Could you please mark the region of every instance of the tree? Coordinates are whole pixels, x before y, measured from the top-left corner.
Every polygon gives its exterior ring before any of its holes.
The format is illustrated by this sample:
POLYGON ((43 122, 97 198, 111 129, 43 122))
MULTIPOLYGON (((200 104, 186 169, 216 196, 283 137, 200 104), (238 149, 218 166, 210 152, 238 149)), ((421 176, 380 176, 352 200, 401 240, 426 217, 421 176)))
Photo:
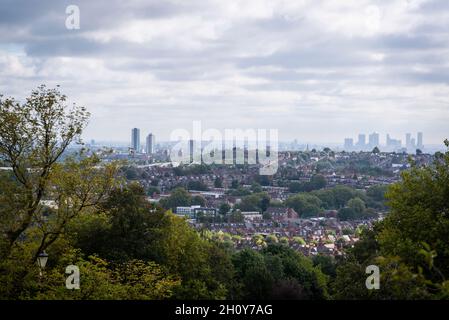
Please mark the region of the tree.
POLYGON ((222 203, 219 207, 219 214, 223 215, 224 216, 229 212, 231 208, 229 204, 227 203, 222 203))
POLYGON ((263 192, 261 193, 256 193, 243 197, 241 202, 238 204, 238 208, 242 211, 254 211, 265 212, 268 207, 270 202, 270 198, 267 193, 263 192))
POLYGON ((302 216, 300 217, 310 217, 317 216, 321 209, 321 200, 317 197, 311 194, 302 193, 289 197, 286 201, 286 205, 292 208, 302 216))
POLYGON ((354 191, 350 187, 344 186, 337 186, 332 189, 332 191, 334 194, 335 204, 337 208, 341 208, 345 206, 348 201, 354 197, 354 191))
MULTIPOLYGON (((402 180, 390 186, 386 195, 391 209, 385 219, 375 225, 372 231, 366 230, 362 232, 361 240, 350 250, 342 265, 337 268, 337 276, 335 282, 335 298, 352 299, 446 299, 449 295, 448 279, 449 273, 449 222, 447 214, 449 207, 449 152, 435 156, 435 161, 431 166, 421 167, 412 162, 412 169, 402 172, 402 180), (363 285, 363 272, 366 266, 374 263, 381 269, 380 290, 374 290, 367 292, 363 285)), ((449 148, 449 140, 444 142, 449 148)))
POLYGON ((229 222, 234 223, 243 223, 244 221, 244 217, 240 210, 234 210, 229 216, 229 222))
POLYGON ((355 220, 357 216, 356 212, 351 208, 346 207, 339 209, 339 210, 337 214, 338 219, 342 221, 353 220, 355 220))
POLYGON ((372 153, 375 154, 379 154, 380 152, 379 148, 377 146, 373 148, 372 153))
POLYGON ((325 187, 327 183, 325 177, 321 175, 314 175, 311 179, 310 183, 310 187, 308 191, 316 190, 321 189, 325 187))
POLYGON ((298 182, 293 182, 289 184, 289 190, 291 193, 295 193, 307 191, 306 190, 304 183, 298 182))
POLYGON ((190 180, 187 185, 187 189, 189 190, 204 191, 208 191, 209 189, 207 185, 200 181, 194 180, 190 180))
POLYGON ((365 202, 361 199, 357 197, 348 201, 347 206, 355 212, 356 216, 356 217, 360 218, 366 209, 365 202))
MULTIPOLYGON (((412 169, 402 172, 402 180, 390 187, 386 195, 391 211, 382 224, 382 229, 379 235, 379 240, 383 253, 387 255, 396 255, 402 258, 404 262, 416 267, 423 264, 427 265, 424 269, 428 277, 435 281, 441 281, 449 276, 449 220, 447 216, 449 209, 449 151, 436 158, 433 166, 425 167, 420 167, 412 163, 412 169), (427 264, 424 251, 434 251, 434 257, 431 265, 427 264), (432 249, 426 248, 426 244, 432 249)), ((449 140, 444 142, 449 148, 449 140)))
MULTIPOLYGON (((41 300, 51 299, 92 300, 100 300, 113 299, 117 300, 128 299, 135 300, 162 299, 166 299, 171 297, 175 288, 180 285, 180 280, 173 276, 166 273, 162 267, 153 262, 145 262, 137 260, 132 260, 125 263, 113 266, 105 260, 95 256, 91 256, 84 260, 76 251, 70 251, 59 258, 58 264, 46 271, 45 282, 40 286, 35 294, 35 298, 41 300), (74 264, 79 267, 82 277, 81 290, 68 290, 65 286, 65 277, 64 270, 67 264, 74 264)), ((30 291, 34 288, 25 288, 30 291)))
POLYGON ((297 237, 299 236, 295 237, 294 236, 293 241, 300 245, 306 245, 306 244, 305 240, 301 237, 297 237))
POLYGON ((223 188, 223 182, 221 178, 220 177, 216 177, 214 181, 214 187, 217 188, 223 188))
POLYGON ((255 184, 254 182, 251 186, 251 191, 254 193, 259 193, 263 192, 263 190, 260 184, 255 182, 255 184))
POLYGON ((333 209, 336 207, 334 193, 331 189, 325 189, 327 190, 321 189, 323 190, 317 190, 312 192, 311 194, 314 195, 319 198, 322 202, 322 206, 326 209, 333 209))
POLYGON ((198 205, 202 207, 204 207, 206 205, 206 201, 205 198, 200 195, 196 195, 191 198, 191 205, 198 205))
POLYGON ((287 246, 276 244, 272 244, 261 250, 261 252, 264 256, 267 265, 267 269, 272 270, 274 269, 281 270, 275 273, 280 275, 277 280, 284 279, 295 279, 301 288, 299 293, 305 299, 325 299, 328 297, 326 276, 321 271, 319 268, 314 267, 312 261, 301 254, 292 249, 287 246), (278 257, 278 259, 269 259, 273 257, 278 257), (279 265, 273 268, 273 264, 279 265))
POLYGON ((239 298, 264 300, 269 298, 273 285, 274 281, 273 277, 265 265, 264 257, 256 251, 244 249, 233 256, 232 260, 236 271, 236 275, 243 287, 239 298))
POLYGON ((233 179, 231 183, 231 189, 237 189, 239 186, 239 181, 235 179, 233 179))
POLYGON ((66 103, 66 96, 61 94, 58 89, 48 89, 44 86, 39 86, 24 103, 20 104, 13 98, 4 99, 0 95, 0 159, 11 168, 10 172, 3 172, 0 181, 0 213, 1 257, 7 257, 14 246, 24 238, 24 234, 33 227, 39 228, 39 243, 33 255, 33 259, 59 237, 68 221, 87 208, 94 206, 105 197, 113 182, 117 167, 113 166, 100 166, 99 156, 87 157, 81 153, 78 158, 70 157, 67 161, 62 162, 70 143, 81 143, 80 137, 89 117, 85 108, 74 105, 70 108, 66 103), (52 209, 44 211, 49 216, 43 216, 44 210, 43 200, 53 200, 52 209), (83 160, 78 162, 80 156, 83 160))
POLYGON ((335 260, 332 256, 318 255, 317 255, 312 258, 313 264, 315 266, 319 266, 322 272, 327 275, 331 277, 335 277, 336 275, 336 264, 335 260))
POLYGON ((151 259, 156 259, 153 248, 159 237, 159 233, 168 223, 164 216, 164 210, 155 210, 151 204, 146 200, 144 190, 138 183, 131 183, 126 186, 114 189, 107 200, 101 206, 102 215, 82 215, 70 224, 67 233, 76 248, 80 248, 86 255, 97 255, 109 261, 116 263, 123 263, 132 259, 146 260, 151 259))
POLYGON ((191 202, 191 197, 189 193, 183 188, 181 187, 177 187, 179 188, 174 189, 170 196, 161 200, 160 203, 164 208, 169 209, 175 210, 177 206, 190 206, 191 202))
POLYGON ((309 182, 294 182, 290 183, 289 187, 289 191, 292 193, 303 192, 309 192, 315 190, 321 189, 325 187, 327 183, 325 177, 321 175, 314 175, 309 182))
POLYGON ((385 194, 388 188, 388 186, 384 185, 376 185, 368 188, 366 195, 376 201, 380 202, 384 202, 385 200, 385 194))

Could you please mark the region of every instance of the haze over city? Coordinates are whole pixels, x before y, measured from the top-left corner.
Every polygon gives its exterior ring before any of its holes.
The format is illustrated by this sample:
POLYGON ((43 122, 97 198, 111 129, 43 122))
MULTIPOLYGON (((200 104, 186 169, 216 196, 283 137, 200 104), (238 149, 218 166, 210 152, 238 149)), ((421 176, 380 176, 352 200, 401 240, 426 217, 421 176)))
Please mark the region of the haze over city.
POLYGON ((66 29, 66 8, 71 1, 47 1, 31 2, 2 0, 0 4, 0 92, 22 98, 41 83, 51 86, 59 84, 70 99, 87 107, 93 116, 83 137, 100 141, 129 141, 130 128, 138 127, 147 132, 153 132, 161 140, 168 140, 171 131, 177 128, 191 129, 192 121, 201 120, 205 128, 278 128, 280 140, 323 143, 343 143, 344 138, 351 137, 356 140, 358 133, 380 132, 382 144, 386 134, 405 141, 405 133, 425 132, 425 143, 442 145, 442 141, 449 136, 447 125, 449 118, 448 1, 440 0, 351 1, 245 1, 229 3, 225 1, 164 1, 96 1, 76 1, 80 11, 80 30, 66 29))

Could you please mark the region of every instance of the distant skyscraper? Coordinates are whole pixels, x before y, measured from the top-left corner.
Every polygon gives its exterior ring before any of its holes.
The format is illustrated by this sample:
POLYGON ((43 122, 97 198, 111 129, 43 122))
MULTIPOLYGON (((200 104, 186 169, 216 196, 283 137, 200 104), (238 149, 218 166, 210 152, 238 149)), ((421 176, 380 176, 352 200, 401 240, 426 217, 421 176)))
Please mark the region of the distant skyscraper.
POLYGON ((406 146, 405 146, 407 150, 409 150, 413 149, 411 141, 411 135, 410 133, 406 133, 406 146))
POLYGON ((194 140, 189 140, 189 150, 190 158, 190 162, 191 164, 194 160, 194 140))
POLYGON ((369 146, 370 148, 379 147, 379 134, 374 132, 375 133, 370 134, 369 137, 369 146))
POLYGON ((362 149, 366 147, 366 138, 365 134, 359 134, 358 137, 357 147, 361 148, 362 149))
POLYGON ((344 141, 344 149, 347 151, 352 150, 354 146, 353 139, 351 138, 345 138, 344 141))
POLYGON ((394 139, 390 138, 390 136, 391 135, 387 134, 386 143, 387 147, 390 151, 394 151, 400 148, 401 148, 402 144, 401 140, 394 139))
POLYGON ((135 152, 140 152, 140 129, 136 128, 133 128, 132 131, 131 144, 131 148, 134 149, 135 152))
POLYGON ((152 154, 154 153, 155 137, 151 132, 147 137, 146 140, 146 149, 145 149, 147 154, 152 154))
POLYGON ((422 150, 424 146, 423 143, 423 134, 422 132, 418 132, 417 137, 417 148, 422 150))

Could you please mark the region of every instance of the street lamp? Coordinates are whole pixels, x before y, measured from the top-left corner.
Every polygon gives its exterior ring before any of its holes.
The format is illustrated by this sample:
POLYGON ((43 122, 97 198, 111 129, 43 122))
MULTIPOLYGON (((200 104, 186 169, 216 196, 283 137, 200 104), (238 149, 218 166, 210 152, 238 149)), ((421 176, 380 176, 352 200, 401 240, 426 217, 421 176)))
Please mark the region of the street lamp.
POLYGON ((37 263, 41 270, 41 271, 45 268, 48 258, 48 254, 44 251, 37 256, 37 263))

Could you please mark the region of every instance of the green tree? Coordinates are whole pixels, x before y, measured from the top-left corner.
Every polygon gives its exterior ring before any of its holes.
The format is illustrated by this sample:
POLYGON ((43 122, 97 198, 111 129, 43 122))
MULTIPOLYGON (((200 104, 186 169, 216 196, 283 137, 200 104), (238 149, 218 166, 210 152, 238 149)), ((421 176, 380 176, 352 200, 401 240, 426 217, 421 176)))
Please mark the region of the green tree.
POLYGON ((292 208, 302 216, 300 217, 310 217, 317 216, 321 209, 321 205, 322 203, 320 199, 312 194, 301 193, 290 197, 286 200, 286 205, 292 208))
POLYGON ((337 214, 338 219, 342 221, 355 220, 357 217, 357 213, 351 208, 346 207, 339 209, 339 210, 337 214))
POLYGON ((187 185, 187 189, 190 190, 203 191, 207 191, 209 190, 208 186, 201 181, 195 180, 190 180, 187 185))
POLYGON ((191 200, 190 204, 193 205, 200 205, 201 207, 205 207, 206 203, 206 202, 205 198, 200 195, 196 195, 191 198, 191 200))
POLYGON ((354 190, 352 188, 345 186, 337 186, 332 189, 332 191, 334 194, 335 204, 337 209, 345 206, 347 202, 355 196, 354 190))
POLYGON ((357 197, 348 201, 347 206, 355 212, 357 218, 360 218, 366 209, 365 202, 361 199, 357 197))
POLYGON ((174 189, 169 197, 161 199, 160 203, 164 208, 169 209, 175 210, 177 206, 190 206, 191 202, 191 196, 184 188, 180 187, 175 189, 174 189))
POLYGON ((12 98, 0 99, 0 158, 12 170, 0 173, 0 218, 2 222, 0 226, 0 257, 6 258, 15 246, 24 239, 31 239, 26 235, 32 228, 36 231, 34 235, 37 239, 34 253, 32 256, 33 262, 39 253, 55 242, 62 233, 67 223, 83 211, 95 206, 103 199, 114 184, 117 168, 115 164, 102 166, 97 155, 87 156, 83 153, 67 158, 67 149, 71 143, 81 143, 80 137, 83 129, 86 125, 89 115, 85 108, 74 105, 70 108, 66 103, 66 96, 62 95, 58 89, 48 89, 43 85, 32 92, 30 97, 22 104, 12 98), (45 205, 44 199, 51 204, 45 205))
MULTIPOLYGON (((334 283, 335 287, 335 298, 356 299, 447 299, 449 295, 448 285, 449 267, 449 255, 448 244, 449 224, 446 213, 449 207, 449 152, 437 155, 432 166, 420 167, 413 163, 411 169, 403 172, 401 181, 392 185, 386 194, 391 210, 384 220, 374 226, 374 231, 366 230, 362 232, 362 237, 349 252, 343 263, 337 269, 337 276, 334 283), (366 290, 363 285, 363 272, 366 266, 374 263, 381 269, 380 290, 366 290)), ((449 140, 445 144, 449 148, 449 140)))
POLYGON ((224 216, 229 212, 231 208, 229 204, 227 203, 222 203, 219 207, 219 214, 223 215, 224 216))
POLYGON ((214 187, 217 188, 223 188, 223 182, 221 178, 220 177, 216 177, 214 181, 214 187))

